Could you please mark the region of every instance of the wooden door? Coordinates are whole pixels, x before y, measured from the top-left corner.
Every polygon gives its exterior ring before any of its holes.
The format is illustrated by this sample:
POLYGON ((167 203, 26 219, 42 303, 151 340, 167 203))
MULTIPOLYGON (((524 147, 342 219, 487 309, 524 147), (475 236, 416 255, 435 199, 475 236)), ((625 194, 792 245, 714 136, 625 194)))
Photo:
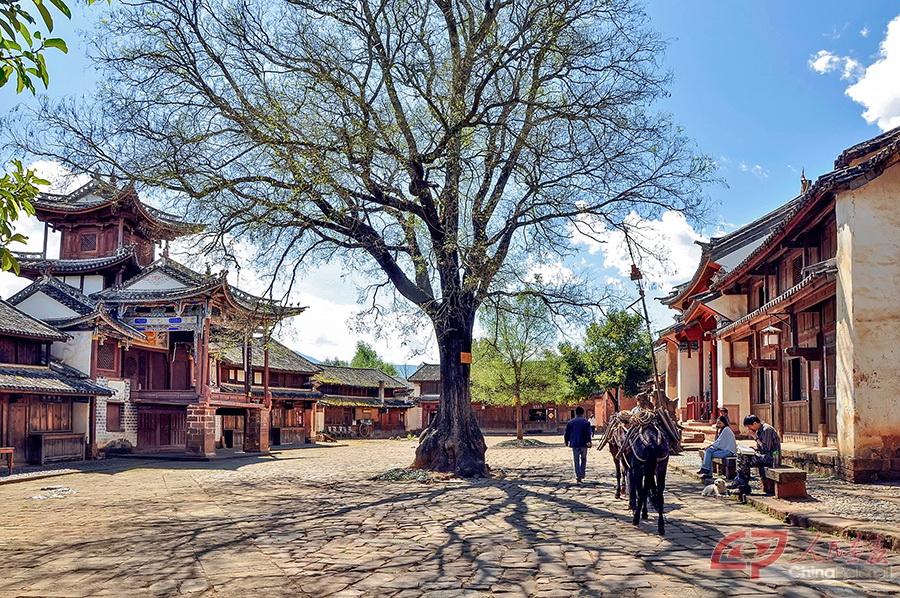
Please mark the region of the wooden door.
POLYGON ((169 367, 167 354, 153 351, 150 355, 149 367, 150 365, 150 384, 149 388, 156 390, 165 390, 169 389, 169 367))
POLYGON ((27 448, 27 405, 23 402, 18 402, 9 405, 9 420, 8 424, 9 444, 15 449, 14 458, 16 462, 23 463, 27 461, 26 446, 27 448))
POLYGON ((175 343, 171 376, 171 384, 170 388, 173 390, 189 390, 191 387, 191 372, 189 354, 189 346, 184 343, 175 343))

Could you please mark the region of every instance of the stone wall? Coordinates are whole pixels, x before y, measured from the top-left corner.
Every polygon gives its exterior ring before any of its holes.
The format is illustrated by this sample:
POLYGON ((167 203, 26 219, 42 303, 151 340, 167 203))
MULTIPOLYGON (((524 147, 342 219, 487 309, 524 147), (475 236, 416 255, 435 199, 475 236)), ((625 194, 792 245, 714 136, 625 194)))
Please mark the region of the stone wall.
POLYGON ((118 450, 125 450, 137 446, 137 430, 138 422, 137 407, 130 399, 130 380, 107 379, 99 376, 97 382, 112 389, 114 393, 111 397, 96 396, 96 443, 99 450, 111 449, 118 450), (123 404, 122 431, 107 431, 107 406, 109 402, 123 404))

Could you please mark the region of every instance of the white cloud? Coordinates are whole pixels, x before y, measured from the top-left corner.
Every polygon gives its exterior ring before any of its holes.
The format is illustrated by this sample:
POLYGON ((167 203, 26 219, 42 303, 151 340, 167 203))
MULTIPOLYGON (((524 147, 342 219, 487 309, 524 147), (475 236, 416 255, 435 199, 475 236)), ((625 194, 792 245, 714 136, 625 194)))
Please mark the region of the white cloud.
MULTIPOLYGON (((884 131, 900 126, 900 87, 897 82, 900 71, 900 15, 889 23, 885 37, 881 43, 877 60, 866 68, 853 58, 838 56, 826 50, 820 51, 809 60, 809 67, 821 74, 840 71, 842 79, 853 82, 844 92, 852 99, 866 108, 862 115, 867 122, 876 124, 884 131)), ((864 35, 868 35, 868 29, 864 29, 864 35)))
MULTIPOLYGON (((701 249, 694 241, 707 239, 695 231, 682 214, 667 210, 659 219, 647 220, 633 212, 626 220, 630 234, 644 250, 637 250, 635 258, 648 284, 667 289, 690 278, 698 266, 701 249)), ((609 229, 594 222, 583 222, 573 229, 573 243, 587 246, 589 253, 594 254, 602 252, 604 257, 603 266, 617 271, 622 278, 630 277, 632 260, 624 233, 616 229, 609 229)))
POLYGON ((859 32, 862 37, 868 37, 870 30, 867 28, 869 27, 865 27, 859 32))
POLYGON ((867 122, 876 124, 884 131, 900 126, 900 87, 897 83, 900 78, 900 17, 896 17, 888 26, 886 37, 881 43, 878 60, 865 69, 865 74, 853 85, 846 90, 847 95, 858 103, 866 107, 863 116, 867 122))
POLYGON ((752 174, 758 178, 769 178, 769 173, 762 166, 758 164, 750 166, 746 162, 742 161, 739 164, 739 169, 743 172, 748 172, 752 174))
POLYGON ((821 74, 838 71, 841 71, 841 79, 855 81, 864 75, 865 69, 858 61, 852 58, 839 56, 826 50, 821 50, 808 61, 809 67, 821 74))

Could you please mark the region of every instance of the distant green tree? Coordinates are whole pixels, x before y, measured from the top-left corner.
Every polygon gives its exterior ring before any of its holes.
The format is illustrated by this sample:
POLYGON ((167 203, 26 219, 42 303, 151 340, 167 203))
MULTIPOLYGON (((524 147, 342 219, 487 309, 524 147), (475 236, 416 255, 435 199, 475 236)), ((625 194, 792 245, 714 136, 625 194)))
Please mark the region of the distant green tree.
POLYGON ((323 365, 338 366, 349 366, 350 364, 345 360, 340 359, 336 357, 332 357, 321 362, 323 365))
POLYGON ((400 375, 395 366, 382 360, 375 350, 370 345, 360 340, 357 344, 356 352, 350 363, 350 367, 371 368, 380 370, 385 373, 392 376, 400 375))
POLYGON ((588 396, 598 391, 616 389, 615 406, 619 410, 619 390, 627 396, 634 396, 640 392, 641 386, 652 374, 652 364, 650 360, 650 340, 641 316, 621 310, 609 311, 604 321, 589 324, 586 330, 584 346, 579 347, 567 342, 560 345, 565 374, 579 396, 588 396))
POLYGON ((473 399, 489 405, 513 405, 515 409, 517 439, 523 439, 523 423, 522 404, 565 399, 571 395, 566 378, 560 375, 561 368, 560 357, 552 349, 558 337, 547 306, 535 296, 524 295, 513 299, 504 299, 484 305, 479 313, 485 336, 473 343, 473 360, 471 374, 473 399))

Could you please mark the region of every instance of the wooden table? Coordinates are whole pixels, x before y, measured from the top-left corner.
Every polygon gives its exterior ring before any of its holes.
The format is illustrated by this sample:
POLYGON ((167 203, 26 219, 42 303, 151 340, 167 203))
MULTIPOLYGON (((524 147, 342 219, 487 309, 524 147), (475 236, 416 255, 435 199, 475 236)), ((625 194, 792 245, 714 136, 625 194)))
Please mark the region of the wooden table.
POLYGON ((7 455, 8 474, 11 475, 13 474, 14 460, 14 453, 15 449, 12 447, 0 447, 0 455, 7 455))

